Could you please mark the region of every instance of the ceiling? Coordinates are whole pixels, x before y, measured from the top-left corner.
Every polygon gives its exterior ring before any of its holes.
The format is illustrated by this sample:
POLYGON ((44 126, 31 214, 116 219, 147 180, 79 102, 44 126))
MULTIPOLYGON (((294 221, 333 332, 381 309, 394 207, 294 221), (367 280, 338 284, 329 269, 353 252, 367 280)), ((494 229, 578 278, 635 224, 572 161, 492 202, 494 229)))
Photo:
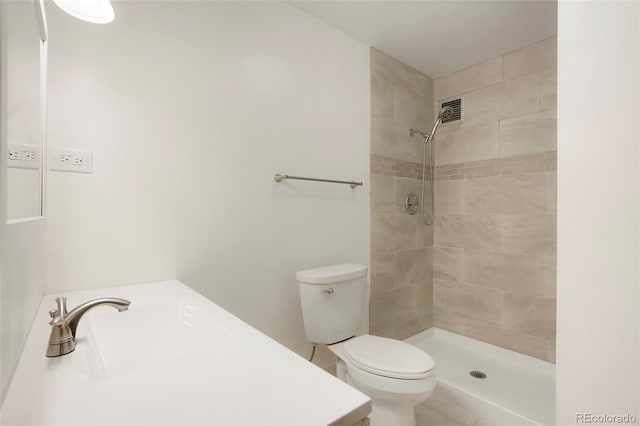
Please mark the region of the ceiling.
POLYGON ((452 1, 410 1, 388 0, 384 1, 290 1, 289 4, 346 33, 366 44, 374 47, 434 78, 454 72, 544 39, 557 33, 557 1, 452 1))

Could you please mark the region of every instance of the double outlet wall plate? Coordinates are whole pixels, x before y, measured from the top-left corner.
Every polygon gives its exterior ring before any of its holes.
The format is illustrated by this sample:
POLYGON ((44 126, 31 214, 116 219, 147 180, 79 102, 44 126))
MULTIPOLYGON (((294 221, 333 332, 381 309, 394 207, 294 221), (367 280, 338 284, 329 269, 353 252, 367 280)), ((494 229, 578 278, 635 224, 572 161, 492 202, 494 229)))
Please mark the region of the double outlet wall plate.
POLYGON ((41 146, 18 143, 8 143, 8 151, 7 166, 11 168, 39 169, 41 164, 41 146))
POLYGON ((52 170, 72 172, 92 173, 92 153, 58 148, 51 148, 49 151, 49 169, 52 170))

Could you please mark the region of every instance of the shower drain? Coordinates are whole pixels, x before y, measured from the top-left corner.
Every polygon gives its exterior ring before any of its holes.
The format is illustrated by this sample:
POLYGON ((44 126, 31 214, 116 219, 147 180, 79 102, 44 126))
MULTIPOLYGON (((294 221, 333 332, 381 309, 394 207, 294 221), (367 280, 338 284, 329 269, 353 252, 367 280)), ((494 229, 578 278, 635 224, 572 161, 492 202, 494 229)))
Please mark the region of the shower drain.
POLYGON ((473 377, 477 379, 486 379, 487 377, 488 376, 484 373, 480 371, 473 370, 468 373, 473 377))

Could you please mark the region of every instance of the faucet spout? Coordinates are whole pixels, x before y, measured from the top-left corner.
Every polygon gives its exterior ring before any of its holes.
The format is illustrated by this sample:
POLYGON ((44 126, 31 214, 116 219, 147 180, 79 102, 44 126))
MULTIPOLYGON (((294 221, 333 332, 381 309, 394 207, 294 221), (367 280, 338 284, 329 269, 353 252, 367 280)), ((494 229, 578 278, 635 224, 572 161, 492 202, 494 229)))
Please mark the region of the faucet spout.
POLYGON ((110 306, 121 312, 128 309, 130 302, 124 299, 116 298, 104 298, 92 300, 82 304, 67 313, 66 302, 66 298, 56 298, 57 310, 53 310, 49 312, 52 318, 50 324, 52 329, 46 354, 47 357, 55 357, 67 354, 75 350, 76 331, 79 322, 85 313, 94 308, 100 306, 110 306))
POLYGON ((65 318, 73 336, 75 338, 77 326, 84 314, 93 308, 100 306, 110 306, 116 309, 120 312, 128 310, 130 302, 124 299, 116 298, 102 298, 89 301, 78 306, 68 313, 65 318))

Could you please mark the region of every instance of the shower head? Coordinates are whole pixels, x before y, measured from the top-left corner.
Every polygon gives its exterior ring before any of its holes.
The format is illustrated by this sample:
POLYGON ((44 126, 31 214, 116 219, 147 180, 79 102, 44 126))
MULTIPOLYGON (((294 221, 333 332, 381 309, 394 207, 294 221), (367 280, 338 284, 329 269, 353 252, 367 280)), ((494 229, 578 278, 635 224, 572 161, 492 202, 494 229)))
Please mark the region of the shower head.
POLYGON ((438 118, 435 122, 432 129, 430 133, 422 132, 424 131, 414 129, 410 129, 409 136, 412 137, 417 133, 427 140, 429 140, 433 138, 438 127, 443 121, 453 116, 455 110, 450 106, 444 106, 439 113, 438 118))
POLYGON ((443 121, 452 117, 454 113, 454 108, 450 106, 446 106, 441 109, 441 110, 439 114, 439 118, 442 122, 443 121))
POLYGON ((438 118, 435 122, 430 134, 428 135, 428 139, 432 139, 434 136, 439 125, 445 121, 443 120, 446 120, 452 117, 454 113, 454 109, 450 106, 444 106, 446 107, 442 108, 438 116, 438 118))

